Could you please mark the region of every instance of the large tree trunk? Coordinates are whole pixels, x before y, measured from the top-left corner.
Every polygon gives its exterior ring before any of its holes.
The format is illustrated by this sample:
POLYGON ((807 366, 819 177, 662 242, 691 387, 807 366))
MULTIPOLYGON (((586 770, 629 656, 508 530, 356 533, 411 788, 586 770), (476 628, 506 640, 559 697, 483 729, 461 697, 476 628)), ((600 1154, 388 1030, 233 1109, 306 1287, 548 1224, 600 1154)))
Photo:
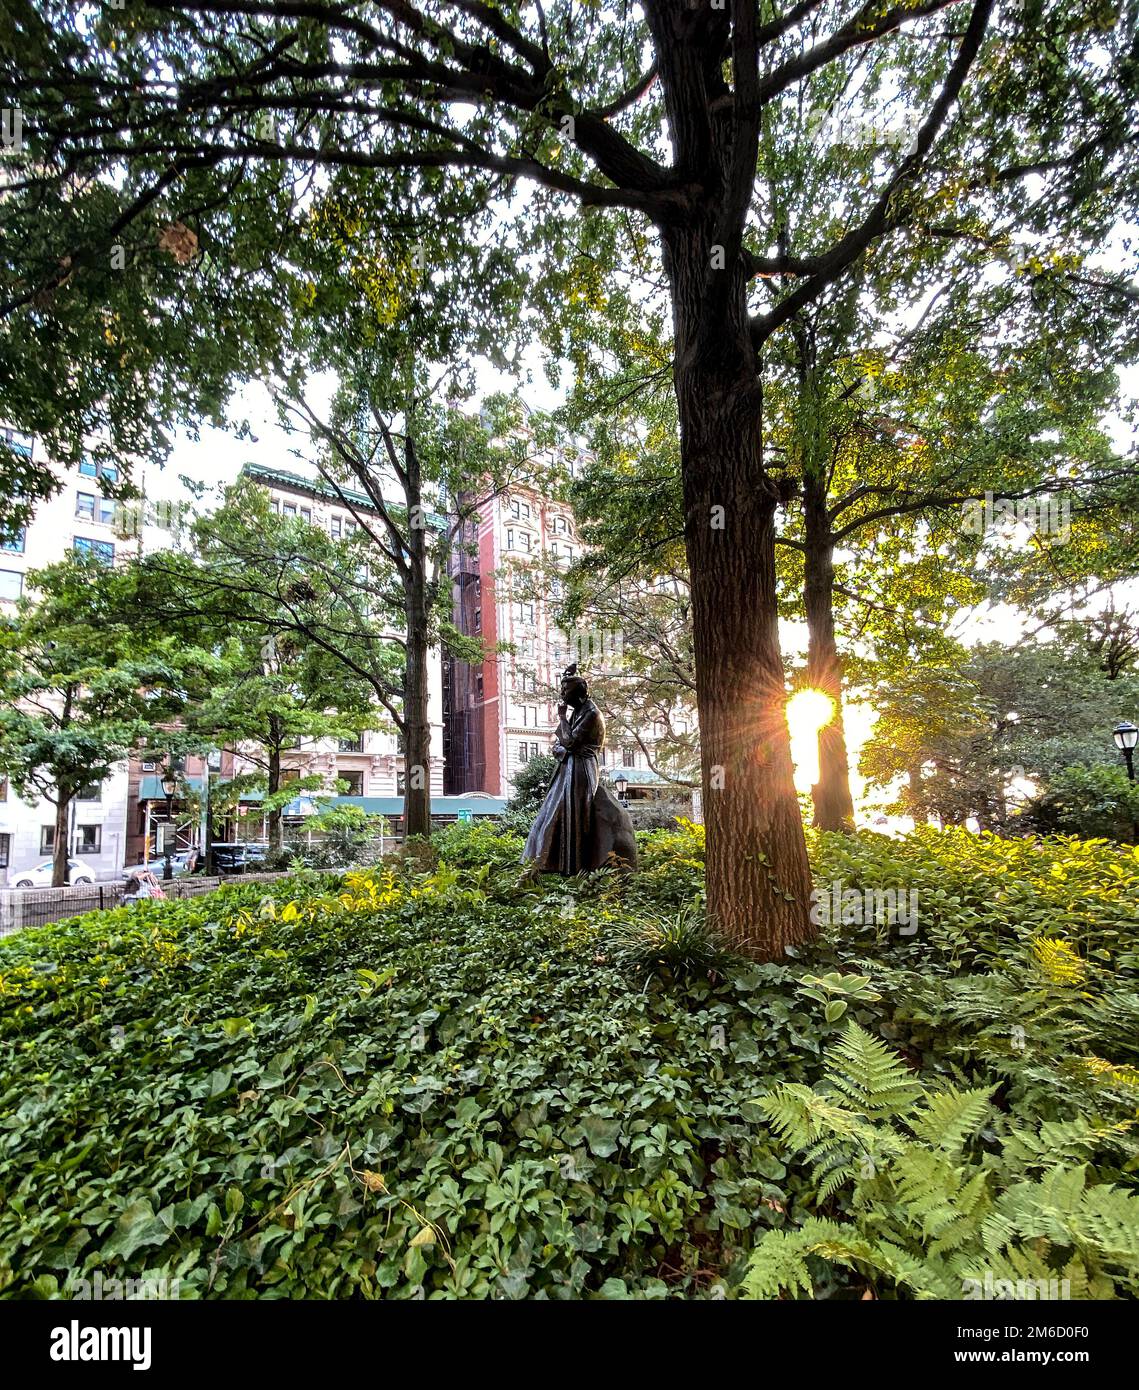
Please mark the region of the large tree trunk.
POLYGON ((707 262, 698 237, 686 242, 678 236, 666 238, 666 266, 672 283, 677 347, 675 376, 682 440, 686 548, 690 572, 704 811, 707 837, 706 878, 709 918, 736 948, 760 960, 770 960, 817 934, 808 917, 811 879, 791 762, 784 672, 778 636, 774 540, 777 491, 764 472, 762 453, 762 392, 748 336, 742 281, 731 301, 731 311, 710 349, 697 339, 695 323, 707 262))
POLYGON ((830 697, 835 714, 818 732, 819 780, 812 789, 816 828, 830 831, 849 831, 853 829, 853 807, 842 709, 842 668, 835 638, 833 605, 834 583, 833 555, 834 541, 828 513, 824 475, 811 468, 804 475, 805 556, 804 602, 808 632, 807 678, 811 686, 830 697))
POLYGON ((431 743, 428 697, 429 622, 425 517, 422 501, 419 463, 413 441, 409 438, 405 452, 406 470, 406 496, 409 516, 408 535, 409 562, 404 587, 407 609, 406 663, 403 701, 405 778, 404 814, 406 836, 428 836, 431 830, 430 789, 431 743))
POLYGON ((73 793, 60 785, 57 789, 57 796, 54 829, 52 887, 65 886, 68 882, 69 836, 69 814, 73 793))

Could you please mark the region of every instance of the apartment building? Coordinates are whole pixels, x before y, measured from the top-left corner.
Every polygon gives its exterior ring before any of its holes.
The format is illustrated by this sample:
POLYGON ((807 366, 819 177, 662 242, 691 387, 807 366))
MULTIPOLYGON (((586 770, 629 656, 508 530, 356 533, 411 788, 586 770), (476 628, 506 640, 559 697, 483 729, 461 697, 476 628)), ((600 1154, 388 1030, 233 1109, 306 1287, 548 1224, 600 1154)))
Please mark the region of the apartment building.
MULTIPOLYGON (((0 543, 0 613, 14 613, 17 600, 30 591, 28 574, 61 560, 72 549, 90 554, 110 565, 125 555, 146 553, 171 544, 181 519, 175 509, 141 501, 122 505, 105 496, 104 486, 118 483, 118 473, 112 467, 85 460, 74 470, 56 469, 61 488, 40 504, 30 525, 0 543)), ((124 761, 101 783, 88 786, 72 803, 69 828, 70 853, 93 879, 110 877, 126 862, 130 798, 130 765, 124 761)), ((55 805, 44 799, 35 804, 18 797, 0 768, 0 885, 12 884, 53 854, 55 805)), ((36 440, 6 428, 3 436, 16 448, 33 458, 36 440)))
MULTIPOLYGON (((307 740, 283 757, 283 778, 320 775, 330 791, 337 780, 347 783, 346 796, 365 799, 401 797, 404 793, 406 768, 397 733, 371 730, 356 740, 307 740)), ((242 470, 242 476, 266 489, 274 512, 319 526, 334 540, 351 534, 360 525, 356 518, 379 516, 367 495, 344 488, 343 496, 319 479, 248 463, 242 470)), ((442 657, 435 651, 429 663, 429 716, 431 727, 430 789, 433 797, 442 796, 444 789, 442 657)), ((239 749, 235 770, 246 770, 253 765, 241 759, 239 749)))
MULTIPOLYGON (((477 665, 452 659, 445 663, 445 787, 452 794, 483 792, 509 798, 519 769, 535 757, 549 752, 557 726, 557 693, 562 670, 577 660, 587 676, 620 659, 620 634, 562 630, 555 621, 563 587, 558 575, 583 553, 570 505, 525 486, 485 500, 457 540, 450 557, 455 624, 463 634, 482 637, 486 657, 477 665)), ((611 778, 622 771, 631 785, 646 788, 663 784, 636 741, 611 741, 603 753, 603 768, 611 778)), ((653 738, 645 733, 642 740, 651 750, 653 738)), ((577 462, 568 459, 565 466, 571 473, 577 462)))

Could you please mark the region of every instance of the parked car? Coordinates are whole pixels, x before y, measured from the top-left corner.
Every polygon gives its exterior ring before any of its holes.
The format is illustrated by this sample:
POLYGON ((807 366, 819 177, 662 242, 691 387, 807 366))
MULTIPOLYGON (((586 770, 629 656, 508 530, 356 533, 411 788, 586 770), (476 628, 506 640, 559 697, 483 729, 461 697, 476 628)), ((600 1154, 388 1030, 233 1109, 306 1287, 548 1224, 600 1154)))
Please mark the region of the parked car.
POLYGON ((264 861, 268 853, 269 846, 264 843, 235 842, 222 844, 215 843, 212 847, 214 866, 219 874, 241 873, 248 871, 256 871, 264 861))
MULTIPOLYGON (((12 880, 15 888, 50 887, 52 883, 53 871, 53 860, 46 859, 30 869, 17 873, 12 880)), ((95 870, 75 859, 68 859, 68 885, 91 884, 95 881, 95 870)))

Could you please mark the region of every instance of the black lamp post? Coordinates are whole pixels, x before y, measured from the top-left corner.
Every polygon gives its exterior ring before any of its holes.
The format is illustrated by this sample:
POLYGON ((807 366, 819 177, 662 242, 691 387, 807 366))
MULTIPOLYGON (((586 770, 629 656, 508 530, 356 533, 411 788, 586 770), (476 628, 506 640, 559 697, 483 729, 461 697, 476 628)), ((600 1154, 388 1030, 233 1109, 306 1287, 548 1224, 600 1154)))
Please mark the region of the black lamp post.
POLYGON ((619 772, 614 779, 614 783, 617 793, 618 799, 622 805, 627 805, 627 791, 629 783, 627 776, 623 772, 619 772))
POLYGON ((178 781, 176 769, 169 764, 161 780, 161 784, 166 800, 165 860, 163 876, 164 882, 172 879, 172 864, 171 860, 172 852, 173 798, 177 790, 178 781))
POLYGON ((1129 722, 1121 722, 1113 732, 1113 739, 1118 749, 1123 753, 1130 782, 1135 781, 1134 758, 1134 750, 1139 739, 1139 727, 1129 722))

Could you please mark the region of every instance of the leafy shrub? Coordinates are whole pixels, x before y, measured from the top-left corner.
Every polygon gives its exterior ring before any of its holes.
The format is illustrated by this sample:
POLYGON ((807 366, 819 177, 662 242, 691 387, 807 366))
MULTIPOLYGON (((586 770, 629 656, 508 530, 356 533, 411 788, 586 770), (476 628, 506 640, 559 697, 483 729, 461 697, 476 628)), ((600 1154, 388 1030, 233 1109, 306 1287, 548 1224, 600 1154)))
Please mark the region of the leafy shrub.
POLYGON ((882 1296, 941 1296, 957 1273, 909 1194, 894 1215, 878 1209, 901 1170, 864 1178, 842 1146, 810 1155, 769 1108, 783 1086, 808 1109, 825 1101, 853 1135, 958 1169, 966 1186, 982 1181, 992 1215, 953 1249, 1012 1268, 1026 1242, 1049 1269, 1081 1263, 1072 1296, 1130 1291, 1130 1266, 1104 1225, 1137 1168, 1127 1127, 1139 1104, 1139 1003, 1136 917, 1139 859, 1131 849, 1065 840, 1003 842, 965 834, 812 836, 818 885, 913 886, 921 906, 916 934, 838 924, 786 963, 656 972, 646 981, 615 959, 608 943, 627 923, 679 921, 675 939, 693 944, 701 915, 702 827, 642 835, 642 872, 522 881, 514 838, 486 824, 435 836, 436 864, 396 859, 348 876, 310 871, 268 885, 235 883, 205 897, 143 904, 18 933, 0 944, 0 1289, 9 1296, 60 1296, 78 1276, 178 1278, 182 1297, 460 1298, 701 1297, 770 1291, 751 1256, 772 1230, 796 1242, 815 1293, 859 1296, 871 1277, 882 1296), (850 1021, 904 1059, 905 1076, 873 1093, 897 1099, 891 1111, 862 1106, 825 1054, 850 1021), (985 1094, 986 1115, 952 1152, 915 1125, 950 1090, 985 1094), (811 1222, 831 1222, 849 1239, 901 1250, 900 1279, 863 1259, 816 1259, 811 1222), (1029 1234, 1048 1203, 1060 1211, 1054 1235, 1029 1234), (1082 1177, 1065 1186, 1049 1172, 1057 1160, 1082 1177), (847 1006, 838 1024, 824 1010, 837 999, 847 1006), (1084 1232, 1073 1255, 1060 1230, 1084 1232))
POLYGON ((635 831, 665 830, 670 832, 674 831, 679 823, 691 815, 692 806, 690 797, 669 796, 658 799, 632 799, 627 808, 635 831))
POLYGON ((307 865, 325 870, 376 863, 382 856, 382 838, 385 824, 384 817, 371 814, 359 806, 329 806, 309 820, 307 827, 321 837, 303 847, 294 847, 291 853, 299 853, 307 865))
POLYGON ((1133 844, 1139 832, 1139 783, 1131 782, 1123 768, 1104 765, 1077 765, 1063 769, 1052 778, 1046 788, 1028 804, 1018 821, 1028 833, 1076 835, 1087 838, 1104 838, 1133 844))
POLYGON ((467 824, 458 823, 434 834, 432 842, 439 857, 449 864, 464 868, 471 868, 485 864, 497 869, 520 865, 524 839, 495 822, 490 820, 467 824))
POLYGON ((556 759, 550 754, 542 754, 529 760, 517 772, 514 778, 512 795, 508 802, 502 821, 505 828, 511 833, 520 835, 524 839, 548 792, 559 765, 556 759))

